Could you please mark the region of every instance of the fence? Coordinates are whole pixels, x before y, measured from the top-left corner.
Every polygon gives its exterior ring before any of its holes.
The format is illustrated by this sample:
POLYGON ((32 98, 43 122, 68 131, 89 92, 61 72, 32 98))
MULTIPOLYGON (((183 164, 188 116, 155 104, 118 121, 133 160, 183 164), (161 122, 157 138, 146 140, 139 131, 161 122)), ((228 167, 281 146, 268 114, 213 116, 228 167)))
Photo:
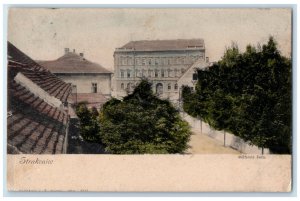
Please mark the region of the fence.
MULTIPOLYGON (((212 128, 206 123, 196 118, 191 117, 191 116, 186 113, 182 112, 181 114, 182 118, 188 122, 192 128, 193 130, 197 132, 197 134, 204 134, 220 142, 225 146, 230 147, 239 151, 246 154, 262 154, 262 148, 252 145, 246 142, 242 139, 230 133, 223 131, 219 131, 215 130, 212 128)), ((270 153, 269 149, 265 148, 263 150, 263 154, 270 154, 270 153)))

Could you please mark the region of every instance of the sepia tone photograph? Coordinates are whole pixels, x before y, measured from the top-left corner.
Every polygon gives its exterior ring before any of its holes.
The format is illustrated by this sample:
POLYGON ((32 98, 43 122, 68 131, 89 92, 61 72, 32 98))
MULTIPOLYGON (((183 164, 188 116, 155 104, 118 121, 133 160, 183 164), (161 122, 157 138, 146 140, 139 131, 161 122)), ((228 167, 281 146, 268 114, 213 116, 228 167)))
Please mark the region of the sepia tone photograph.
MULTIPOLYGON (((174 157, 183 157, 177 161, 193 157, 204 157, 205 164, 210 161, 209 156, 223 163, 232 160, 254 162, 266 178, 266 182, 256 186, 249 182, 243 188, 216 186, 199 183, 193 186, 165 186, 161 188, 156 183, 152 189, 120 186, 113 188, 108 186, 108 190, 143 190, 224 191, 262 191, 289 192, 291 188, 292 120, 292 8, 286 8, 24 8, 10 7, 8 11, 7 56, 7 144, 8 166, 13 167, 8 175, 10 190, 26 190, 24 183, 18 180, 14 167, 23 171, 24 165, 36 171, 43 165, 53 166, 56 159, 79 160, 89 157, 96 160, 114 160, 116 156, 135 161, 131 156, 157 158, 175 160, 174 157), (267 161, 275 164, 270 170, 261 169, 267 161), (266 174, 274 168, 275 175, 266 174)), ((48 190, 107 190, 106 188, 56 187, 45 187, 48 190)), ((149 162, 144 158, 141 167, 149 162)), ((256 176, 248 179, 254 183, 256 176)), ((34 190, 43 191, 34 186, 34 190)))

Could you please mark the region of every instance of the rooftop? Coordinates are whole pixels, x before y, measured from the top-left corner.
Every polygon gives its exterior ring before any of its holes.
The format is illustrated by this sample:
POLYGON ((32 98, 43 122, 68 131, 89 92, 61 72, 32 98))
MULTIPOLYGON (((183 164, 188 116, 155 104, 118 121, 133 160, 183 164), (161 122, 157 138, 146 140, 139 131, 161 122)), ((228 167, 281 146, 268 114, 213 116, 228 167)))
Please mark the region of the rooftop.
POLYGON ((46 69, 37 63, 17 48, 8 41, 8 66, 9 80, 13 80, 16 75, 20 72, 33 82, 44 90, 52 96, 57 98, 63 102, 66 102, 68 97, 71 92, 71 85, 66 83, 46 69))
POLYGON ((9 107, 8 106, 9 115, 7 119, 7 126, 8 134, 7 138, 8 148, 8 153, 13 154, 25 153, 26 154, 55 154, 62 153, 68 119, 68 114, 64 111, 50 105, 29 91, 24 87, 14 81, 9 83, 8 97, 9 107))
POLYGON ((135 41, 131 41, 120 48, 117 48, 116 51, 121 50, 125 50, 146 51, 164 51, 173 50, 200 49, 204 49, 204 40, 202 39, 178 39, 174 40, 147 40, 135 41))
POLYGON ((64 147, 65 137, 69 116, 63 105, 59 106, 52 104, 54 100, 45 100, 48 98, 53 98, 61 103, 65 103, 71 91, 71 86, 58 78, 49 71, 38 64, 25 54, 8 42, 8 93, 7 136, 7 149, 9 154, 17 154, 21 153, 28 154, 55 154, 64 152, 64 147))
POLYGON ((38 61, 36 62, 48 69, 53 73, 95 73, 108 74, 112 74, 112 72, 106 69, 100 65, 96 63, 94 63, 84 58, 83 55, 80 55, 74 52, 68 52, 59 58, 55 60, 49 61, 38 61))

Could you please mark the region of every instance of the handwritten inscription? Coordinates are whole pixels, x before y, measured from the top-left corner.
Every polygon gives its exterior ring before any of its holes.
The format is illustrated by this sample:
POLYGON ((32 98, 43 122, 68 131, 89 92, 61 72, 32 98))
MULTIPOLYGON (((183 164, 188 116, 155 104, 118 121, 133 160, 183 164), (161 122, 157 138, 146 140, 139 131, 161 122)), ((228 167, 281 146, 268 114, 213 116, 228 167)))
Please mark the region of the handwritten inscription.
POLYGON ((28 165, 26 164, 35 165, 51 165, 53 164, 53 160, 49 159, 42 159, 38 158, 38 157, 33 159, 33 158, 22 157, 19 162, 21 164, 28 165))
POLYGON ((241 159, 266 159, 266 156, 262 155, 239 155, 238 158, 241 159))

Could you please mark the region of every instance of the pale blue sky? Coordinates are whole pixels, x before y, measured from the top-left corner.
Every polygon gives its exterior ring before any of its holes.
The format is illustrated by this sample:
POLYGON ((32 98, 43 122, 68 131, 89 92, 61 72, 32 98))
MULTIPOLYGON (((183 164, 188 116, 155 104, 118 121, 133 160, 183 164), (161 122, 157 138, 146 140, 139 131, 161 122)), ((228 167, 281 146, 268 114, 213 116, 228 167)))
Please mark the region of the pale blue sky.
POLYGON ((115 48, 119 47, 132 40, 176 39, 203 38, 206 46, 206 54, 212 62, 220 59, 224 52, 226 46, 230 45, 232 41, 236 41, 242 51, 247 44, 265 43, 270 35, 273 35, 279 44, 279 48, 284 55, 289 56, 291 52, 291 9, 285 9, 178 9, 79 9, 35 9, 15 8, 10 10, 9 14, 8 31, 8 39, 20 49, 33 58, 40 60, 48 60, 55 59, 62 56, 65 47, 72 49, 76 49, 77 52, 84 52, 87 59, 98 63, 109 69, 113 69, 113 53, 115 48))

